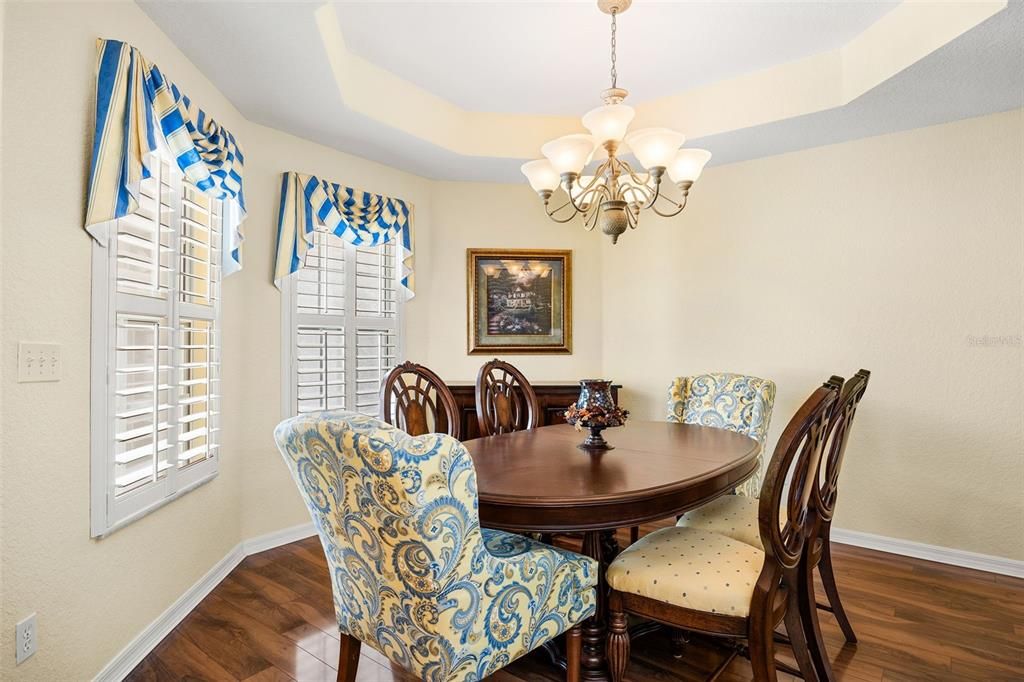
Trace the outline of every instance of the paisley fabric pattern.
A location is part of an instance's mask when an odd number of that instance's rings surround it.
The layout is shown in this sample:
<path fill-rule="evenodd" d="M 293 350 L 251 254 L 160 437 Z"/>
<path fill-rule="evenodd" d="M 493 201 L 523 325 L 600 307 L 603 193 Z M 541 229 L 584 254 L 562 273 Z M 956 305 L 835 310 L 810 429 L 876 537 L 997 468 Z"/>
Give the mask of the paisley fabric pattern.
<path fill-rule="evenodd" d="M 746 435 L 758 441 L 762 449 L 757 472 L 735 490 L 738 494 L 754 497 L 759 495 L 766 467 L 764 451 L 776 390 L 774 382 L 754 377 L 728 373 L 716 373 L 689 377 L 677 377 L 670 386 L 667 419 L 671 422 L 702 425 L 725 429 Z"/>
<path fill-rule="evenodd" d="M 508 533 L 480 528 L 474 462 L 459 441 L 439 433 L 414 437 L 372 418 L 339 410 L 302 415 L 282 422 L 275 431 L 276 442 L 305 500 L 319 534 L 331 572 L 336 614 L 341 630 L 383 653 L 392 661 L 426 681 L 480 680 L 595 613 L 597 567 L 594 560 Z"/>

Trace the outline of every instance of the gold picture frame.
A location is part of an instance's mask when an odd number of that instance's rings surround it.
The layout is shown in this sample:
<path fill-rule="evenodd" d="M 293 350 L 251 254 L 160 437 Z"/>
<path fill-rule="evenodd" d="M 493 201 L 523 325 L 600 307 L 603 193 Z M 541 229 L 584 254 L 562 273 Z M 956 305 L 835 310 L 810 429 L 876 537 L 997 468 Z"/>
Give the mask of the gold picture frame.
<path fill-rule="evenodd" d="M 512 249 L 467 249 L 467 342 L 469 354 L 572 354 L 572 250 Z"/>

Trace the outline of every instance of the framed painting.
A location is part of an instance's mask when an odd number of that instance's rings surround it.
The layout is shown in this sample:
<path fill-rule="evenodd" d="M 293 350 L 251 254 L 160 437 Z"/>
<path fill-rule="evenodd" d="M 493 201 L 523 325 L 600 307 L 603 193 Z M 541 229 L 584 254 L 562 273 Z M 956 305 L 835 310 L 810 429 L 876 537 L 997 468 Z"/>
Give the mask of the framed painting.
<path fill-rule="evenodd" d="M 525 353 L 570 354 L 572 344 L 572 325 L 571 250 L 467 249 L 468 320 L 468 350 L 469 354 Z"/>

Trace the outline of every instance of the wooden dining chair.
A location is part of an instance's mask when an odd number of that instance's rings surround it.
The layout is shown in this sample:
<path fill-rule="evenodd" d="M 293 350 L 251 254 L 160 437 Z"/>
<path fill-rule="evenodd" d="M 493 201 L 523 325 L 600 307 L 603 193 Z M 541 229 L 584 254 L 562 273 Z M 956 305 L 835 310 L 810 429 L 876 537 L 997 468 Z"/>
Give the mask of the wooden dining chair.
<path fill-rule="evenodd" d="M 380 401 L 381 417 L 386 423 L 394 425 L 413 436 L 429 433 L 444 433 L 457 439 L 461 437 L 458 407 L 451 391 L 441 378 L 425 366 L 406 361 L 392 369 L 382 381 Z"/>
<path fill-rule="evenodd" d="M 871 372 L 861 368 L 845 385 L 840 377 L 833 377 L 830 381 L 842 387 L 842 392 L 834 411 L 834 416 L 831 422 L 826 455 L 819 469 L 819 475 L 813 498 L 819 520 L 816 540 L 808 545 L 810 556 L 808 565 L 812 571 L 817 567 L 825 592 L 827 603 L 814 602 L 817 608 L 833 613 L 847 641 L 851 643 L 858 641 L 840 598 L 832 564 L 830 533 L 836 503 L 839 477 L 856 411 L 865 394 Z M 736 495 L 725 495 L 704 506 L 683 515 L 676 525 L 719 533 L 761 549 L 763 545 L 758 530 L 758 509 L 757 500 Z M 821 678 L 826 679 L 824 672 L 827 659 L 822 647 L 815 646 L 819 639 L 811 638 L 812 653 Z M 809 585 L 813 590 L 813 579 Z"/>
<path fill-rule="evenodd" d="M 835 385 L 827 384 L 816 390 L 802 405 L 785 428 L 769 464 L 760 497 L 758 523 L 764 550 L 708 530 L 675 526 L 655 531 L 620 553 L 607 570 L 606 578 L 610 588 L 607 654 L 613 682 L 621 682 L 628 666 L 630 645 L 626 614 L 630 613 L 677 628 L 747 640 L 755 681 L 772 682 L 778 679 L 774 654 L 774 628 L 784 621 L 792 639 L 794 655 L 804 679 L 815 679 L 803 622 L 807 606 L 800 601 L 800 571 L 806 560 L 805 546 L 817 527 L 812 497 L 832 411 L 839 392 Z M 712 676 L 716 678 L 739 652 L 734 649 Z"/>
<path fill-rule="evenodd" d="M 436 682 L 466 682 L 482 679 L 565 632 L 568 682 L 580 682 L 582 622 L 596 612 L 597 561 L 510 533 L 480 528 L 475 468 L 470 454 L 460 442 L 442 433 L 411 436 L 372 417 L 338 410 L 298 415 L 277 425 L 274 438 L 313 519 L 329 567 L 340 642 L 338 681 L 355 682 L 362 644 L 366 644 L 418 679 Z"/>
<path fill-rule="evenodd" d="M 816 617 L 816 609 L 828 611 L 834 615 L 847 642 L 856 644 L 857 638 L 840 598 L 832 564 L 830 532 L 836 504 L 839 476 L 853 422 L 860 403 L 866 392 L 871 372 L 862 368 L 845 384 L 832 418 L 826 456 L 820 467 L 813 497 L 818 524 L 815 541 L 808 543 L 807 575 L 803 580 L 808 592 L 808 598 L 813 606 L 811 617 L 805 624 L 813 663 L 820 680 L 833 680 L 832 671 Z M 813 574 L 815 567 L 819 572 L 827 599 L 827 604 L 815 601 Z"/>
<path fill-rule="evenodd" d="M 532 386 L 523 373 L 511 364 L 498 359 L 492 359 L 480 368 L 475 386 L 476 412 L 481 436 L 488 436 L 535 428 L 540 424 L 540 408 L 537 396 Z"/>

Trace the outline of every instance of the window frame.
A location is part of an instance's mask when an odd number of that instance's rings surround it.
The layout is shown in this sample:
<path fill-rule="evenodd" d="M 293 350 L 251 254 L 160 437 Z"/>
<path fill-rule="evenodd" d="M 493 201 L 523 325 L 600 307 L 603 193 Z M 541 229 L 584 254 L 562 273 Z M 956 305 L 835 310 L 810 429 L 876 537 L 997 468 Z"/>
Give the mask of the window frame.
<path fill-rule="evenodd" d="M 164 299 L 118 291 L 118 239 L 120 219 L 107 222 L 98 233 L 104 241 L 93 240 L 91 259 L 90 475 L 90 536 L 101 539 L 210 481 L 219 475 L 220 439 L 212 440 L 215 432 L 223 433 L 223 408 L 213 411 L 214 402 L 223 403 L 221 387 L 214 391 L 213 384 L 221 382 L 219 368 L 215 378 L 210 367 L 223 361 L 222 304 L 225 202 L 205 194 L 209 202 L 211 239 L 215 219 L 220 221 L 220 245 L 209 244 L 208 264 L 215 264 L 218 275 L 210 275 L 208 294 L 211 306 L 183 300 L 182 263 L 185 254 L 181 245 L 185 178 L 173 161 L 154 153 L 150 167 L 154 169 L 157 197 L 157 224 L 161 219 L 161 195 L 164 172 L 169 175 L 171 246 L 167 288 Z M 167 456 L 174 462 L 158 481 L 116 495 L 116 396 L 118 321 L 123 316 L 166 319 L 168 388 L 166 440 L 172 443 Z M 179 440 L 183 415 L 182 377 L 186 367 L 182 320 L 208 322 L 206 384 L 207 408 L 207 458 L 182 467 L 179 455 L 185 447 Z M 155 455 L 159 464 L 159 431 L 156 432 Z M 154 408 L 154 422 L 160 424 L 160 409 Z M 160 256 L 155 261 L 159 283 Z M 154 382 L 159 381 L 159 369 L 154 374 Z M 157 353 L 162 342 L 157 334 Z M 190 191 L 202 194 L 193 184 Z"/>
<path fill-rule="evenodd" d="M 359 248 L 375 248 L 357 246 L 319 228 L 317 232 L 329 235 L 343 244 L 345 269 L 344 274 L 344 312 L 337 316 L 343 323 L 345 346 L 345 410 L 355 412 L 356 368 L 355 358 L 357 329 L 392 330 L 396 336 L 395 365 L 402 363 L 405 358 L 406 321 L 405 308 L 408 296 L 401 284 L 403 255 L 400 241 L 396 238 L 390 242 L 395 246 L 393 264 L 396 296 L 394 317 L 374 316 L 358 316 L 355 312 L 355 296 L 356 258 Z M 281 305 L 282 309 L 281 340 L 282 347 L 281 378 L 282 393 L 281 406 L 281 418 L 286 419 L 299 414 L 297 403 L 298 362 L 297 343 L 297 330 L 301 325 L 297 302 L 299 276 L 297 272 L 285 278 L 281 286 Z M 370 415 L 379 418 L 380 414 Z"/>

